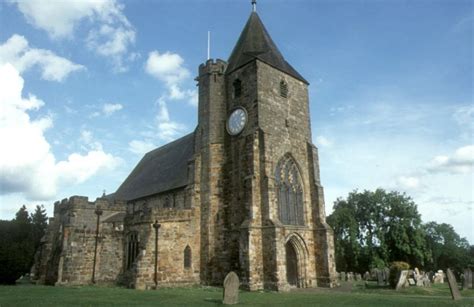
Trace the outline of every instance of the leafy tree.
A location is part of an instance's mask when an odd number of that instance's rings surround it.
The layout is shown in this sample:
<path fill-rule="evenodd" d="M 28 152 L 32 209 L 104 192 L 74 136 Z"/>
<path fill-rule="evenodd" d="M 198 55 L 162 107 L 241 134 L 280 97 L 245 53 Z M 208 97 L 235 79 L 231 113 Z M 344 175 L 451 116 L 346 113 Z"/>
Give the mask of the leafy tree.
<path fill-rule="evenodd" d="M 396 192 L 388 192 L 379 188 L 375 192 L 367 191 L 362 192 L 354 191 L 350 193 L 346 199 L 338 199 L 335 204 L 333 213 L 328 217 L 328 223 L 333 227 L 335 235 L 336 265 L 338 270 L 346 271 L 363 272 L 371 268 L 386 266 L 393 261 L 404 261 L 421 268 L 429 256 L 429 251 L 426 246 L 424 233 L 421 222 L 421 217 L 417 210 L 416 204 L 407 195 Z"/>
<path fill-rule="evenodd" d="M 466 239 L 459 236 L 451 225 L 445 223 L 439 224 L 435 222 L 428 222 L 424 227 L 426 236 L 425 238 L 429 249 L 432 255 L 432 259 L 427 264 L 427 268 L 430 270 L 436 270 L 441 269 L 445 271 L 448 268 L 454 269 L 455 271 L 460 272 L 465 268 L 469 266 L 473 266 L 474 256 L 473 248 Z"/>
<path fill-rule="evenodd" d="M 30 216 L 24 204 L 16 214 L 15 218 L 10 221 L 0 221 L 0 283 L 13 284 L 22 275 L 29 272 L 33 262 L 35 252 L 39 244 L 41 237 L 44 233 L 46 226 L 46 214 L 43 207 L 37 206 L 35 213 Z"/>

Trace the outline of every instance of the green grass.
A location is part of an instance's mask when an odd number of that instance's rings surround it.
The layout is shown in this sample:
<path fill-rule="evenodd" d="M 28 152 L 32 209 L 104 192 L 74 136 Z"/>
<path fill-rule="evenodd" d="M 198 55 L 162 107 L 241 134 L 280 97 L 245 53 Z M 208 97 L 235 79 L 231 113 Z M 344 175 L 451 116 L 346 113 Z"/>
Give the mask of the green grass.
<path fill-rule="evenodd" d="M 0 307 L 13 306 L 212 306 L 221 305 L 222 289 L 209 287 L 162 289 L 155 291 L 143 291 L 110 287 L 55 287 L 24 285 L 22 286 L 0 286 Z M 447 284 L 434 286 L 430 288 L 421 288 L 411 287 L 397 292 L 386 288 L 378 288 L 370 284 L 366 288 L 362 282 L 353 286 L 352 291 L 342 292 L 335 289 L 330 290 L 324 289 L 310 290 L 306 289 L 289 293 L 261 292 L 251 292 L 241 291 L 239 305 L 244 306 L 349 306 L 444 306 L 474 306 L 474 290 L 462 290 L 463 300 L 454 302 L 451 298 Z"/>

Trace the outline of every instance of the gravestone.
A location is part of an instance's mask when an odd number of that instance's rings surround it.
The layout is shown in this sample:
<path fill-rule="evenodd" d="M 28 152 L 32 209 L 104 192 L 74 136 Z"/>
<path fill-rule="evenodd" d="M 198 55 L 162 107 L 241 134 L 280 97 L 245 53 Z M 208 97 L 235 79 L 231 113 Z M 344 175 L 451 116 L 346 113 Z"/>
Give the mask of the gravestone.
<path fill-rule="evenodd" d="M 434 274 L 433 279 L 433 283 L 436 284 L 442 284 L 444 283 L 444 279 L 445 275 L 443 271 L 442 270 L 438 270 L 438 272 Z"/>
<path fill-rule="evenodd" d="M 408 278 L 408 282 L 410 286 L 414 286 L 416 284 L 414 279 L 412 278 Z"/>
<path fill-rule="evenodd" d="M 346 281 L 346 273 L 345 272 L 341 272 L 340 275 L 340 280 L 342 281 Z"/>
<path fill-rule="evenodd" d="M 384 271 L 380 270 L 378 270 L 377 273 L 377 284 L 378 286 L 382 286 L 385 285 Z"/>
<path fill-rule="evenodd" d="M 238 304 L 239 286 L 240 286 L 239 279 L 236 273 L 232 271 L 227 274 L 227 275 L 224 280 L 224 283 L 223 304 Z"/>
<path fill-rule="evenodd" d="M 387 267 L 386 266 L 383 270 L 384 272 L 384 276 L 385 284 L 388 285 L 389 285 L 389 281 L 390 269 Z"/>
<path fill-rule="evenodd" d="M 454 275 L 450 269 L 448 267 L 447 272 L 447 274 L 448 282 L 453 300 L 457 300 L 461 299 L 461 295 L 458 288 L 456 279 Z"/>
<path fill-rule="evenodd" d="M 402 270 L 399 274 L 399 276 L 398 281 L 396 286 L 396 290 L 400 290 L 403 286 L 404 287 L 407 282 L 408 270 Z"/>
<path fill-rule="evenodd" d="M 430 278 L 428 273 L 425 273 L 425 274 L 423 278 L 423 286 L 426 287 L 431 287 L 431 283 Z"/>
<path fill-rule="evenodd" d="M 468 289 L 472 288 L 473 284 L 473 273 L 470 268 L 464 270 L 463 288 L 464 289 Z"/>
<path fill-rule="evenodd" d="M 370 278 L 370 273 L 367 271 L 365 272 L 363 277 L 365 281 L 368 281 Z"/>
<path fill-rule="evenodd" d="M 356 281 L 361 281 L 362 279 L 362 275 L 359 273 L 358 272 L 355 276 Z"/>
<path fill-rule="evenodd" d="M 353 274 L 354 273 L 350 272 L 348 273 L 347 274 L 347 281 L 352 282 L 354 278 Z"/>

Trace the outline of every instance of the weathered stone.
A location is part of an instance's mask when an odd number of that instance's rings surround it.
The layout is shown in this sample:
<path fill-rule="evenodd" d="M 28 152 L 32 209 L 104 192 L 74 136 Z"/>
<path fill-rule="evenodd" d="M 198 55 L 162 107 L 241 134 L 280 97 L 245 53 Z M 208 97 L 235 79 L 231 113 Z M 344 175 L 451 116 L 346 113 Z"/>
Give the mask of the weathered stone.
<path fill-rule="evenodd" d="M 404 287 L 407 282 L 407 278 L 409 271 L 407 270 L 401 270 L 398 277 L 398 281 L 396 285 L 396 290 L 400 290 L 403 286 Z"/>
<path fill-rule="evenodd" d="M 471 269 L 469 268 L 468 268 L 464 270 L 463 283 L 462 282 L 463 288 L 464 289 L 471 289 L 473 286 L 473 273 Z"/>
<path fill-rule="evenodd" d="M 447 274 L 448 282 L 453 300 L 457 300 L 461 299 L 461 295 L 459 290 L 458 287 L 456 279 L 452 271 L 448 268 L 447 270 Z"/>
<path fill-rule="evenodd" d="M 239 291 L 239 285 L 240 287 L 239 279 L 236 273 L 232 271 L 227 274 L 227 275 L 224 280 L 223 304 L 237 304 L 239 300 L 238 301 Z"/>
<path fill-rule="evenodd" d="M 132 187 L 133 195 L 127 195 L 121 188 L 115 193 L 92 202 L 83 197 L 73 197 L 55 205 L 54 218 L 50 224 L 35 261 L 34 275 L 40 283 L 71 285 L 91 283 L 94 271 L 96 283 L 120 283 L 132 288 L 146 289 L 187 284 L 221 284 L 227 272 L 237 267 L 242 287 L 251 290 L 265 289 L 283 290 L 295 287 L 336 286 L 336 279 L 333 231 L 326 222 L 324 192 L 321 182 L 318 149 L 313 145 L 310 119 L 308 85 L 298 74 L 290 73 L 257 57 L 249 57 L 249 61 L 231 71 L 227 70 L 229 63 L 222 60 L 210 60 L 200 65 L 197 76 L 199 101 L 198 110 L 198 125 L 194 132 L 147 154 L 132 172 L 128 178 L 165 178 L 161 181 L 144 184 L 139 180 Z M 239 135 L 229 135 L 226 125 L 229 115 L 237 108 L 244 108 L 248 120 Z M 254 28 L 243 31 L 247 39 L 267 38 L 267 32 L 263 30 L 256 14 L 252 14 L 248 26 Z M 99 205 L 104 210 L 97 228 L 94 211 Z M 268 43 L 268 38 L 258 42 L 252 42 L 247 46 L 257 46 Z M 230 61 L 249 56 L 236 54 Z M 278 63 L 286 63 L 277 52 Z M 157 220 L 162 228 L 152 228 Z M 239 92 L 235 91 L 234 84 L 239 84 Z M 249 37 L 246 33 L 261 33 Z M 161 185 L 161 190 L 149 189 Z M 248 52 L 236 47 L 237 52 Z M 291 181 L 291 190 L 285 187 Z M 167 177 L 176 179 L 168 182 Z M 145 173 L 153 176 L 140 176 Z"/>
<path fill-rule="evenodd" d="M 370 273 L 367 271 L 365 272 L 363 277 L 365 281 L 368 281 L 370 278 Z"/>
<path fill-rule="evenodd" d="M 389 281 L 390 269 L 387 267 L 386 266 L 383 270 L 384 274 L 384 277 L 385 285 L 389 285 Z"/>
<path fill-rule="evenodd" d="M 436 284 L 442 284 L 444 283 L 445 275 L 443 271 L 442 270 L 438 270 L 438 272 L 433 275 L 433 283 Z"/>
<path fill-rule="evenodd" d="M 382 270 L 378 270 L 377 273 L 377 285 L 381 286 L 385 285 L 385 280 L 384 271 Z"/>

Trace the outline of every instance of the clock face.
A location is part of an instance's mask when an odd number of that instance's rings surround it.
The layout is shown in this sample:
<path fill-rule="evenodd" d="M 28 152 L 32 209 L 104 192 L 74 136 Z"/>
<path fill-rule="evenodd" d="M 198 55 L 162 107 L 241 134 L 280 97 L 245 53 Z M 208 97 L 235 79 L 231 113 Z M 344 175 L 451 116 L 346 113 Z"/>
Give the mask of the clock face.
<path fill-rule="evenodd" d="M 247 122 L 247 113 L 245 109 L 241 107 L 239 107 L 232 112 L 228 119 L 227 124 L 227 129 L 229 134 L 232 135 L 236 135 L 240 133 L 244 128 Z"/>

